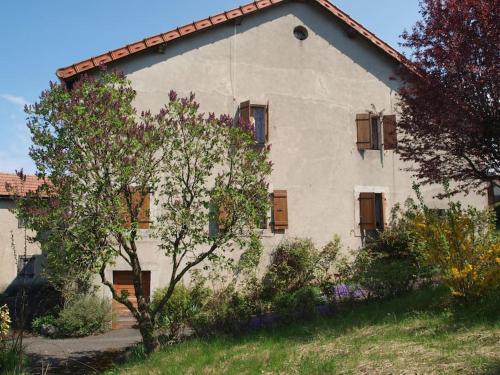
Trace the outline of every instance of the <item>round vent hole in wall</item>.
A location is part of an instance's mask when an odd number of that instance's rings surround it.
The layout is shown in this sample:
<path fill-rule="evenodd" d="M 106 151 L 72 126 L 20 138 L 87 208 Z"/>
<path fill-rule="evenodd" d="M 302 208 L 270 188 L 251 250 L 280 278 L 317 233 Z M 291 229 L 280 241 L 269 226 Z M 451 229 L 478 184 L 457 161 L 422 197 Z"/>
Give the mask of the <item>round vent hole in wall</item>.
<path fill-rule="evenodd" d="M 302 41 L 308 38 L 308 30 L 303 26 L 298 26 L 294 29 L 293 33 L 295 37 L 296 38 L 301 41 Z"/>

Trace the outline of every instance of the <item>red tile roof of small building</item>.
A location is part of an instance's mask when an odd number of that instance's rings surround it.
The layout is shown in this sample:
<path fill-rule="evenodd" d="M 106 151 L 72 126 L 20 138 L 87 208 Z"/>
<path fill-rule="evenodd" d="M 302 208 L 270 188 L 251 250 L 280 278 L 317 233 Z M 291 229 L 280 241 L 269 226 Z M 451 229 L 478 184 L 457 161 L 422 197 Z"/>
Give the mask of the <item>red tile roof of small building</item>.
<path fill-rule="evenodd" d="M 59 78 L 64 80 L 69 79 L 83 72 L 88 71 L 111 62 L 119 60 L 123 58 L 162 44 L 168 44 L 169 42 L 183 37 L 215 26 L 246 15 L 255 13 L 263 9 L 269 8 L 290 0 L 259 0 L 239 7 L 177 28 L 142 40 L 74 64 L 67 67 L 58 69 L 56 73 Z M 397 61 L 406 65 L 405 58 L 397 51 L 333 4 L 326 0 L 309 0 L 308 3 L 317 3 L 340 20 L 349 26 Z"/>
<path fill-rule="evenodd" d="M 30 175 L 26 175 L 26 179 L 23 183 L 17 174 L 4 173 L 0 173 L 0 196 L 8 196 L 19 195 L 24 196 L 28 192 L 32 191 L 36 191 L 38 187 L 42 185 L 44 181 L 35 176 Z"/>

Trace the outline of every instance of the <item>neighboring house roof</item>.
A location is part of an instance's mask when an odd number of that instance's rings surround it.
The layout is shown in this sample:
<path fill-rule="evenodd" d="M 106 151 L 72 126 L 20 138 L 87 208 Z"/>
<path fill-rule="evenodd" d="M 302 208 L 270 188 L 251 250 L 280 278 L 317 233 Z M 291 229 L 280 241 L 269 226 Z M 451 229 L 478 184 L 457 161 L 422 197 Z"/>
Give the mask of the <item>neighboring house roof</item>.
<path fill-rule="evenodd" d="M 26 179 L 23 183 L 20 179 L 16 174 L 4 173 L 0 173 L 0 197 L 11 196 L 17 194 L 23 196 L 28 192 L 37 190 L 38 187 L 42 185 L 44 181 L 35 176 L 30 175 L 26 175 Z"/>
<path fill-rule="evenodd" d="M 239 7 L 177 28 L 142 40 L 74 64 L 64 68 L 58 69 L 56 73 L 59 78 L 65 80 L 75 76 L 81 73 L 140 52 L 158 45 L 165 44 L 169 42 L 200 31 L 205 30 L 243 16 L 255 13 L 267 8 L 269 8 L 291 0 L 260 0 Z M 307 3 L 312 4 L 316 3 L 336 17 L 336 18 L 355 30 L 372 43 L 397 61 L 406 65 L 404 57 L 397 51 L 344 12 L 326 0 L 308 0 Z"/>

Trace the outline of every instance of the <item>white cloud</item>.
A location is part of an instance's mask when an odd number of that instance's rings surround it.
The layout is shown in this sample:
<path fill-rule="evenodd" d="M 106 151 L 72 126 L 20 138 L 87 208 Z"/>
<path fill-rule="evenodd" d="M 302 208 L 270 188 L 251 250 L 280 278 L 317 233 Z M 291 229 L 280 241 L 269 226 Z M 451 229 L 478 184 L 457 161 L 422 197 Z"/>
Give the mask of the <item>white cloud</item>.
<path fill-rule="evenodd" d="M 12 95 L 8 94 L 2 94 L 1 97 L 2 98 L 17 106 L 22 109 L 23 109 L 25 105 L 27 105 L 31 104 L 30 102 L 23 97 L 21 96 Z"/>

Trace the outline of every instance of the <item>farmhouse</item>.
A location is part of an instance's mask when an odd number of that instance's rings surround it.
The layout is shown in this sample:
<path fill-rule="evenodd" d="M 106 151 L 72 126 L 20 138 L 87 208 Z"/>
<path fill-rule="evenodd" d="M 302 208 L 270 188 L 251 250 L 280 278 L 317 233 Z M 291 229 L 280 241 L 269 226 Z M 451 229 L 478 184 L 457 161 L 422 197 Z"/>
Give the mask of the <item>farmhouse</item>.
<path fill-rule="evenodd" d="M 16 174 L 0 173 L 0 294 L 10 288 L 15 288 L 21 281 L 29 284 L 41 282 L 40 273 L 43 263 L 43 259 L 39 245 L 29 240 L 34 234 L 24 228 L 24 223 L 16 217 L 15 213 L 11 211 L 15 208 L 15 203 L 14 196 L 21 198 L 26 195 L 27 192 L 36 190 L 42 182 L 36 176 L 26 176 L 26 180 L 23 183 Z"/>
<path fill-rule="evenodd" d="M 260 0 L 142 40 L 58 70 L 57 74 L 60 79 L 70 84 L 81 74 L 98 72 L 98 67 L 104 65 L 123 72 L 131 82 L 137 93 L 135 105 L 138 110 L 158 111 L 168 100 L 168 92 L 173 89 L 181 95 L 196 93 L 202 111 L 243 117 L 255 124 L 256 144 L 272 145 L 270 157 L 274 165 L 269 192 L 274 205 L 260 231 L 267 254 L 286 237 L 308 237 L 319 245 L 325 244 L 336 234 L 340 235 L 345 247 L 358 248 L 370 232 L 383 229 L 389 223 L 391 208 L 412 196 L 412 176 L 407 170 L 411 165 L 402 162 L 397 156 L 398 80 L 394 78 L 397 70 L 405 61 L 399 53 L 327 0 Z M 169 266 L 165 257 L 161 255 L 154 240 L 148 236 L 150 223 L 154 221 L 157 210 L 152 199 L 146 199 L 144 211 L 149 213 L 141 225 L 143 239 L 140 245 L 140 255 L 147 282 L 147 293 L 167 284 Z M 117 258 L 116 264 L 107 271 L 107 277 L 113 281 L 118 290 L 125 289 L 133 293 L 131 273 L 127 264 Z M 423 187 L 424 198 L 431 207 L 443 209 L 447 203 L 432 198 L 442 190 L 436 186 Z M 487 206 L 487 198 L 479 194 L 462 197 L 464 203 L 482 208 Z M 119 321 L 122 326 L 132 323 L 125 311 L 119 312 Z M 15 270 L 8 269 L 12 277 Z"/>

